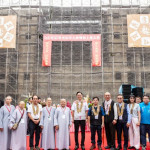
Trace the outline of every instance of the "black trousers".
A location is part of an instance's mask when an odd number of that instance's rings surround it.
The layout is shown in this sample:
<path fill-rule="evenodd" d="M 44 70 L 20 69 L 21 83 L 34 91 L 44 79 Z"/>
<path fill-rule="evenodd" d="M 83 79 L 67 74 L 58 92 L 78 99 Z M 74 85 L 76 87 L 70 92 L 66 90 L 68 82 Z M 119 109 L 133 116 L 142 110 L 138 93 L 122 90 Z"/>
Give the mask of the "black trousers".
<path fill-rule="evenodd" d="M 85 138 L 85 124 L 86 126 L 85 120 L 74 120 L 75 130 L 75 144 L 78 145 L 79 145 L 78 141 L 78 137 L 79 125 L 81 128 L 81 136 L 82 134 L 81 142 L 81 146 L 84 146 Z"/>
<path fill-rule="evenodd" d="M 126 123 L 123 123 L 118 120 L 117 123 L 117 136 L 118 146 L 121 147 L 121 135 L 123 130 L 124 140 L 124 148 L 127 148 L 128 146 L 128 129 L 126 125 Z"/>
<path fill-rule="evenodd" d="M 37 146 L 39 145 L 40 135 L 40 129 L 41 129 L 39 125 L 40 124 L 36 124 L 31 120 L 29 120 L 29 126 L 30 140 L 30 147 L 34 147 L 33 145 L 34 133 L 35 130 L 35 137 L 36 135 L 35 140 L 36 140 L 35 143 L 36 141 L 35 146 Z"/>
<path fill-rule="evenodd" d="M 27 135 L 29 135 L 30 134 L 29 129 L 29 120 L 30 120 L 28 116 L 27 123 Z"/>
<path fill-rule="evenodd" d="M 91 143 L 93 144 L 97 143 L 95 142 L 95 139 L 96 131 L 98 136 L 97 145 L 100 146 L 101 146 L 102 142 L 101 129 L 101 125 L 90 125 L 91 131 Z"/>
<path fill-rule="evenodd" d="M 141 124 L 140 127 L 140 133 L 141 137 L 140 135 L 141 144 L 144 146 L 146 146 L 146 142 L 147 144 L 146 139 L 146 133 L 148 133 L 149 139 L 150 141 L 150 125 L 148 124 Z"/>
<path fill-rule="evenodd" d="M 115 125 L 112 124 L 112 122 L 108 122 L 106 123 L 105 124 L 105 128 L 107 143 L 107 145 L 115 148 Z"/>

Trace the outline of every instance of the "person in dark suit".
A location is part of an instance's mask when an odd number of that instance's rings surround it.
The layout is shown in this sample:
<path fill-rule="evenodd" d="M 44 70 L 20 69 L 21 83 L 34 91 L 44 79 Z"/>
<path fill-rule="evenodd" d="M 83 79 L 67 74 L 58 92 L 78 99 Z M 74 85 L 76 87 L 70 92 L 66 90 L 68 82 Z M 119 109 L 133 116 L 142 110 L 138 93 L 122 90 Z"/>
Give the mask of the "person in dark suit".
<path fill-rule="evenodd" d="M 105 100 L 103 103 L 104 112 L 105 112 L 104 120 L 106 135 L 107 143 L 107 147 L 106 145 L 105 149 L 115 150 L 115 130 L 118 117 L 117 116 L 117 109 L 116 104 L 111 98 L 111 94 L 108 92 L 106 92 L 104 96 Z"/>
<path fill-rule="evenodd" d="M 117 128 L 117 138 L 118 146 L 116 150 L 118 150 L 122 149 L 122 148 L 121 143 L 121 137 L 123 131 L 124 141 L 124 147 L 123 149 L 126 150 L 127 150 L 128 146 L 128 128 L 130 124 L 129 117 L 128 118 L 129 114 L 129 111 L 126 103 L 123 102 L 123 95 L 119 94 L 117 97 L 117 112 L 118 116 L 116 128 Z"/>

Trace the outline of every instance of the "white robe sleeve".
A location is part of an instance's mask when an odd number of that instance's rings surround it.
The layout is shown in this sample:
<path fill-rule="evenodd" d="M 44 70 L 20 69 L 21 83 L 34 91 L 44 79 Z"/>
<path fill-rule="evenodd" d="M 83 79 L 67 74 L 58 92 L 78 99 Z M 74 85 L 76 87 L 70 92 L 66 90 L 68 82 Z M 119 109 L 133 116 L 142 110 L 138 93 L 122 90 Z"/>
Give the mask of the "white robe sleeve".
<path fill-rule="evenodd" d="M 43 108 L 41 116 L 40 122 L 39 126 L 44 126 L 44 108 Z"/>
<path fill-rule="evenodd" d="M 3 107 L 0 109 L 0 128 L 3 128 L 3 121 L 2 121 L 4 116 Z"/>
<path fill-rule="evenodd" d="M 54 126 L 57 126 L 58 124 L 58 107 L 55 111 L 54 120 Z"/>
<path fill-rule="evenodd" d="M 11 128 L 12 130 L 13 125 L 16 123 L 17 115 L 17 111 L 14 111 L 11 116 L 10 119 L 8 126 L 10 130 Z"/>

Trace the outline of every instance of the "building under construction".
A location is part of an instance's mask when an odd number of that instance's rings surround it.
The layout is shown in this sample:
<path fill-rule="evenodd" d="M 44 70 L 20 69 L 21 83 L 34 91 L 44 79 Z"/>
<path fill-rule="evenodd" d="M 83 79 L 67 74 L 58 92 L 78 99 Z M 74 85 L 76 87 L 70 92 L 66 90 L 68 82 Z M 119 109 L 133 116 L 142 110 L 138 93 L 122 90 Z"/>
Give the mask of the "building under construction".
<path fill-rule="evenodd" d="M 121 0 L 116 3 L 111 0 L 78 0 L 75 4 L 74 0 L 25 0 L 0 0 L 0 16 L 17 15 L 17 34 L 16 49 L 0 49 L 0 99 L 3 100 L 6 95 L 11 95 L 13 98 L 15 103 L 19 100 L 25 99 L 30 94 L 35 93 L 43 99 L 50 96 L 57 104 L 60 98 L 65 98 L 71 102 L 75 99 L 75 95 L 77 91 L 82 91 L 85 96 L 88 95 L 91 97 L 98 96 L 102 102 L 103 98 L 104 92 L 108 91 L 112 94 L 112 98 L 115 99 L 116 95 L 118 94 L 119 88 L 122 84 L 131 84 L 137 86 L 142 86 L 146 94 L 150 93 L 150 48 L 129 48 L 128 45 L 127 18 L 127 14 L 150 14 L 150 0 L 138 0 L 128 1 Z M 101 34 L 102 39 L 101 43 L 102 55 L 102 67 L 92 67 L 91 60 L 91 42 L 53 42 L 52 49 L 52 67 L 42 67 L 43 37 L 44 33 L 57 34 Z"/>

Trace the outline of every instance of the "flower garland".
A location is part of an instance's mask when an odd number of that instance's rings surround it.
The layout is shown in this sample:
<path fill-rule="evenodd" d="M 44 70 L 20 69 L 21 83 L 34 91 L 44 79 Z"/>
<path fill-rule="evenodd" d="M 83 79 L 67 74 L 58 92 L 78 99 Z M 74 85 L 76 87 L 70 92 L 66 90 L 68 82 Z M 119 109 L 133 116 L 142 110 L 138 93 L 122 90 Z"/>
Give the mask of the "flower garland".
<path fill-rule="evenodd" d="M 83 105 L 83 100 L 81 100 L 81 104 L 79 109 L 79 101 L 76 102 L 77 108 L 77 112 L 80 113 L 82 109 Z"/>
<path fill-rule="evenodd" d="M 33 105 L 32 103 L 33 114 L 36 115 L 39 113 L 39 106 L 37 105 Z M 36 106 L 36 110 L 35 112 L 35 107 L 33 106 Z"/>
<path fill-rule="evenodd" d="M 119 109 L 119 105 L 118 103 L 117 108 L 118 116 L 122 116 L 123 115 L 124 107 L 124 101 L 122 104 L 121 110 Z"/>
<path fill-rule="evenodd" d="M 94 108 L 94 104 L 92 107 L 92 110 L 94 114 L 94 116 L 97 116 L 99 113 L 100 112 L 99 105 L 98 106 L 96 111 Z"/>

